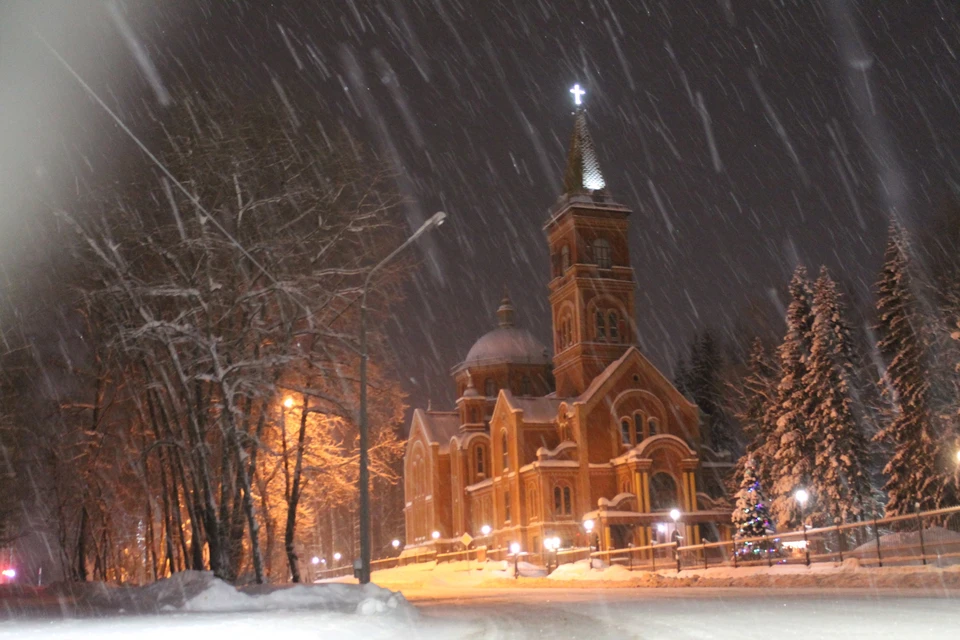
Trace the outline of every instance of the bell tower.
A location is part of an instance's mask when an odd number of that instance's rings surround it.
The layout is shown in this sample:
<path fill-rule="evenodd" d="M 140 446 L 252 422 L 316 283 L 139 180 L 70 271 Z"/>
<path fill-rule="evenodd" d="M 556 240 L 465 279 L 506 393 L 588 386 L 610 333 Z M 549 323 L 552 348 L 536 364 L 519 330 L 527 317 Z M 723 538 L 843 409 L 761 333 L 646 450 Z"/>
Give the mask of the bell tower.
<path fill-rule="evenodd" d="M 577 84 L 571 91 L 575 98 L 574 127 L 564 178 L 564 191 L 552 209 L 544 228 L 550 249 L 552 276 L 548 286 L 553 324 L 554 372 L 558 397 L 568 397 L 581 394 L 596 376 L 637 342 L 634 314 L 634 276 L 629 257 L 628 224 L 629 209 L 615 202 L 608 192 L 588 129 L 581 99 L 585 92 Z"/>

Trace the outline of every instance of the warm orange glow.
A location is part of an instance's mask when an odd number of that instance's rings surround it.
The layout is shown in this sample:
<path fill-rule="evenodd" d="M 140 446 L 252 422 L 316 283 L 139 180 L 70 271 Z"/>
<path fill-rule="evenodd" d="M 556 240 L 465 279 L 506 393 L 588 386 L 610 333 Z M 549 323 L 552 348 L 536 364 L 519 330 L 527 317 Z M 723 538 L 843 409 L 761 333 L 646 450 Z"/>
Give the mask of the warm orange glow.
<path fill-rule="evenodd" d="M 291 396 L 287 396 L 284 400 L 283 402 L 283 406 L 288 409 L 293 407 L 294 405 L 294 400 Z"/>

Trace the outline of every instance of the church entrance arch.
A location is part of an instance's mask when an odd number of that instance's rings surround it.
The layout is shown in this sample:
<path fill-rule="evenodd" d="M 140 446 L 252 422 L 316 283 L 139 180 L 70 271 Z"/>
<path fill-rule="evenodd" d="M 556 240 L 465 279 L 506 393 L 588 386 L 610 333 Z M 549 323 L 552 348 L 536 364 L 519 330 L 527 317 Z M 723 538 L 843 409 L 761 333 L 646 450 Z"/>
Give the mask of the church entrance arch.
<path fill-rule="evenodd" d="M 650 480 L 650 507 L 653 512 L 669 511 L 670 509 L 677 508 L 679 504 L 677 488 L 676 482 L 670 474 L 665 472 L 658 472 L 653 475 Z"/>

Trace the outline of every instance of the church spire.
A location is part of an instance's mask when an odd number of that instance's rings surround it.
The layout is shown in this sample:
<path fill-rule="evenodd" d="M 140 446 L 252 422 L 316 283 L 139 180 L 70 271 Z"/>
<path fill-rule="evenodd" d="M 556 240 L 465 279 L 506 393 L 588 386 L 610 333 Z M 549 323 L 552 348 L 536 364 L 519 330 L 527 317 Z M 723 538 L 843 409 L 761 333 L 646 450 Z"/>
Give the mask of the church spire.
<path fill-rule="evenodd" d="M 581 98 L 585 93 L 577 83 L 571 90 L 575 98 L 576 109 L 575 114 L 575 124 L 564 177 L 564 194 L 570 194 L 603 190 L 606 186 L 600 168 L 595 149 L 586 124 L 585 111 L 583 107 Z"/>

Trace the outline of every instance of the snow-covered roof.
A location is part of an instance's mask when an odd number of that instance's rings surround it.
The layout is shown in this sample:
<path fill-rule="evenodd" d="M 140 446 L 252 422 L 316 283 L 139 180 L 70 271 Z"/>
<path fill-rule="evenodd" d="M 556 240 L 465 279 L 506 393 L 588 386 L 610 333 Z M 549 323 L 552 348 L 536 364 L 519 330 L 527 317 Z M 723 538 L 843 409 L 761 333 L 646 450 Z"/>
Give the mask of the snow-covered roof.
<path fill-rule="evenodd" d="M 547 348 L 528 331 L 514 326 L 514 309 L 509 297 L 505 295 L 497 312 L 499 326 L 476 341 L 469 351 L 464 361 L 455 367 L 453 371 L 461 371 L 472 366 L 479 366 L 505 363 L 520 364 L 547 365 L 551 362 Z"/>
<path fill-rule="evenodd" d="M 414 412 L 422 423 L 428 439 L 432 443 L 438 443 L 442 451 L 446 451 L 452 438 L 458 434 L 460 425 L 460 421 L 458 412 L 451 412 L 429 411 L 418 409 Z"/>
<path fill-rule="evenodd" d="M 499 327 L 489 332 L 476 341 L 469 351 L 464 361 L 455 368 L 461 370 L 468 367 L 503 363 L 545 365 L 551 363 L 546 347 L 535 338 L 528 330 L 512 327 Z"/>
<path fill-rule="evenodd" d="M 503 391 L 510 408 L 523 411 L 523 420 L 527 423 L 554 423 L 557 417 L 559 406 L 564 400 L 554 397 L 519 397 L 515 396 L 507 390 Z"/>

